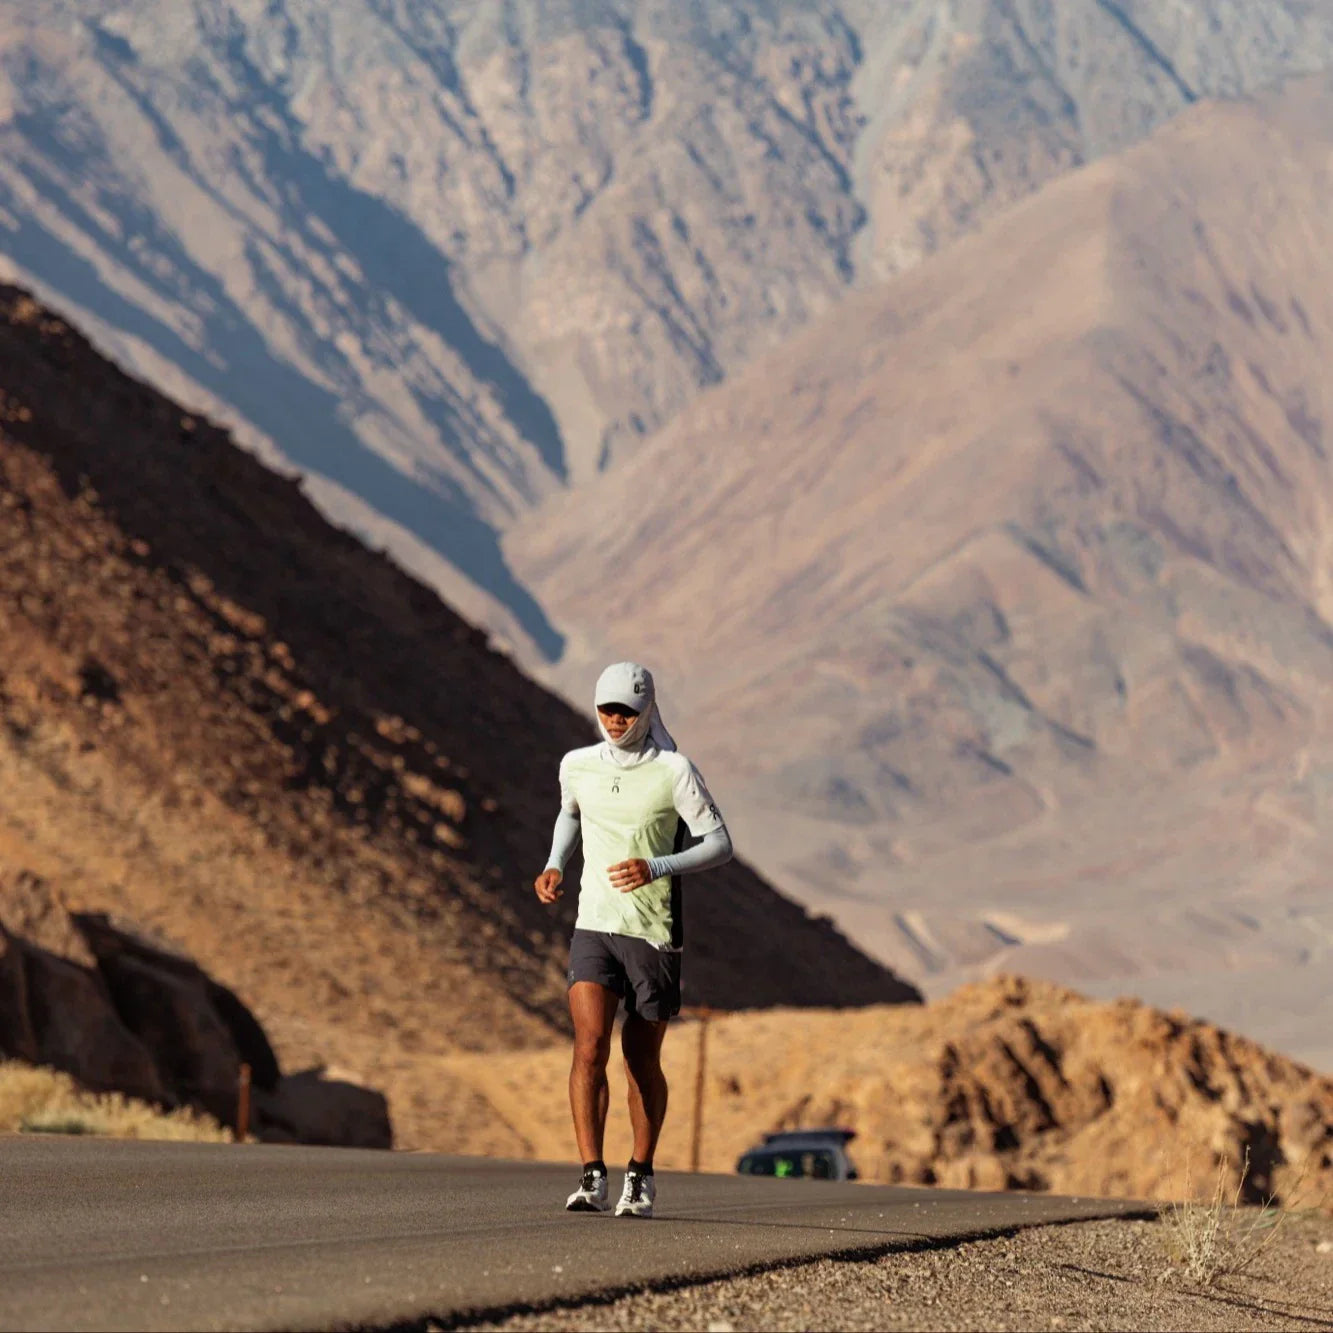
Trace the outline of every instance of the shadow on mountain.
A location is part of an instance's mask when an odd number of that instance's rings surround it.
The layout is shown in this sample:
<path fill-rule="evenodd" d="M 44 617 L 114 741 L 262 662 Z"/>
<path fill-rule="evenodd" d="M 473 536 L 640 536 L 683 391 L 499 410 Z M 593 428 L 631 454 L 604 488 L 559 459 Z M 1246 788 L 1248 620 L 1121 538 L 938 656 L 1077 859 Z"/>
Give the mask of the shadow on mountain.
<path fill-rule="evenodd" d="M 367 281 L 349 294 L 362 298 L 362 316 L 373 315 L 377 292 L 392 296 L 424 326 L 432 330 L 458 354 L 474 378 L 493 388 L 508 418 L 536 448 L 548 468 L 562 479 L 567 473 L 560 429 L 550 409 L 499 347 L 485 339 L 455 295 L 448 261 L 414 223 L 376 197 L 358 190 L 331 174 L 327 164 L 301 147 L 302 128 L 289 111 L 285 96 L 263 76 L 246 54 L 241 36 L 226 42 L 227 66 L 244 86 L 246 108 L 265 108 L 271 116 L 249 119 L 265 136 L 257 145 L 266 160 L 266 178 L 287 185 L 283 220 L 315 252 L 328 247 L 308 223 L 315 216 L 356 260 Z M 281 133 L 270 128 L 274 120 L 281 125 Z"/>
<path fill-rule="evenodd" d="M 346 251 L 355 256 L 368 282 L 358 291 L 391 295 L 423 325 L 437 333 L 459 355 L 474 377 L 494 390 L 509 419 L 536 448 L 549 469 L 563 479 L 566 475 L 564 448 L 557 423 L 545 400 L 536 394 L 500 348 L 484 339 L 453 293 L 449 264 L 412 222 L 377 199 L 333 178 L 323 164 L 301 150 L 292 150 L 273 137 L 265 146 L 272 178 L 288 181 L 297 207 L 289 209 L 288 224 L 300 227 L 306 215 L 316 216 L 332 231 Z M 305 231 L 307 242 L 316 247 L 319 240 Z"/>
<path fill-rule="evenodd" d="M 270 352 L 263 336 L 213 275 L 197 266 L 178 241 L 138 202 L 102 189 L 98 205 L 115 216 L 119 234 L 112 234 L 56 181 L 28 162 L 23 168 L 33 188 L 74 226 L 97 239 L 104 250 L 162 300 L 192 311 L 206 329 L 200 341 L 211 356 L 194 349 L 173 329 L 112 289 L 89 262 L 15 208 L 19 226 L 5 235 L 4 249 L 16 262 L 101 319 L 142 340 L 274 440 L 295 465 L 337 483 L 419 538 L 502 603 L 546 657 L 558 657 L 564 641 L 506 564 L 496 531 L 476 514 L 455 485 L 438 477 L 427 483 L 401 473 L 363 443 L 343 418 L 349 404 Z M 558 433 L 547 409 L 496 349 L 485 343 L 451 294 L 445 262 L 435 255 L 435 272 L 427 272 L 429 244 L 405 222 L 393 230 L 391 211 L 326 178 L 325 202 L 345 193 L 349 212 L 342 225 L 358 237 L 358 256 L 374 279 L 382 282 L 460 351 L 477 374 L 487 376 L 521 428 L 532 428 L 548 462 L 562 467 Z M 50 159 L 85 177 L 95 151 L 82 158 L 43 125 L 41 117 L 23 117 L 22 133 Z M 306 350 L 336 381 L 351 382 L 353 373 L 330 343 Z M 429 414 L 451 440 L 460 440 L 460 424 L 449 404 L 437 404 Z M 313 190 L 318 163 L 290 154 L 291 167 Z M 456 457 L 473 467 L 466 449 L 456 444 Z M 271 284 L 267 295 L 282 307 L 281 293 Z M 159 266 L 143 262 L 145 254 L 167 261 Z M 131 250 L 129 239 L 150 244 Z M 405 268 L 393 272 L 401 254 Z"/>

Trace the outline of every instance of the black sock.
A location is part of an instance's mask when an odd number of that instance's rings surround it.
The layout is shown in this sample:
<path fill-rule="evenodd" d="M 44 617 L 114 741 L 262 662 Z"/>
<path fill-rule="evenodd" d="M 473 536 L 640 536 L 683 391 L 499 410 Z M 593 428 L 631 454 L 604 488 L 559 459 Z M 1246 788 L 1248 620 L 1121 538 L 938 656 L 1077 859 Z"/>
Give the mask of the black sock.
<path fill-rule="evenodd" d="M 631 1158 L 628 1164 L 628 1171 L 643 1175 L 650 1176 L 654 1175 L 652 1162 L 643 1163 Z"/>
<path fill-rule="evenodd" d="M 592 1171 L 598 1172 L 605 1176 L 608 1174 L 604 1160 L 597 1159 L 592 1161 L 584 1163 L 583 1169 L 585 1172 Z"/>

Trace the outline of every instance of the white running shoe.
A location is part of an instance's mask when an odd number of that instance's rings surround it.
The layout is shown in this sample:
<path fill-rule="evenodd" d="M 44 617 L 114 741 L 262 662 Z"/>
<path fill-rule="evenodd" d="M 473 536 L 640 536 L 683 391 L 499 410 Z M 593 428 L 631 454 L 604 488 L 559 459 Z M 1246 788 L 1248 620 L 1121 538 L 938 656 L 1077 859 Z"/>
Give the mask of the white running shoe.
<path fill-rule="evenodd" d="M 568 1198 L 566 1205 L 567 1211 L 604 1212 L 609 1206 L 608 1178 L 604 1172 L 593 1170 L 585 1170 L 582 1174 L 579 1186 Z"/>
<path fill-rule="evenodd" d="M 627 1170 L 621 1196 L 615 1208 L 615 1217 L 628 1216 L 642 1218 L 652 1218 L 655 1195 L 654 1175 Z"/>

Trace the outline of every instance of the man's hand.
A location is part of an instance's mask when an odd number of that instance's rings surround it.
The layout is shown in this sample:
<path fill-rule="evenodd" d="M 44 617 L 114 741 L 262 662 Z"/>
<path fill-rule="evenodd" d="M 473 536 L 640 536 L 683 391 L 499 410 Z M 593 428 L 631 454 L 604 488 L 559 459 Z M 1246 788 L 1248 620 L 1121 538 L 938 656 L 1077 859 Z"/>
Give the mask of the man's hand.
<path fill-rule="evenodd" d="M 608 867 L 608 875 L 613 886 L 622 892 L 629 892 L 651 883 L 647 861 L 643 859 L 631 859 Z"/>
<path fill-rule="evenodd" d="M 548 868 L 539 875 L 534 882 L 534 887 L 536 894 L 541 902 L 547 904 L 553 903 L 563 896 L 563 891 L 560 886 L 564 875 L 561 870 L 554 868 Z"/>

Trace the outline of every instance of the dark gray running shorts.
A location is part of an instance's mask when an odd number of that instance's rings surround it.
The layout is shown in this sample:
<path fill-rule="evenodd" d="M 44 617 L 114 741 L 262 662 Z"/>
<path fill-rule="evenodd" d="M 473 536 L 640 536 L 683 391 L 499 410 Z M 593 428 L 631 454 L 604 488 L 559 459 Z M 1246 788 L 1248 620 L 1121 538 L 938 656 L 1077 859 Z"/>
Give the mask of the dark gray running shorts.
<path fill-rule="evenodd" d="M 591 981 L 610 989 L 624 1000 L 627 1014 L 655 1022 L 665 1021 L 678 1014 L 681 1004 L 681 951 L 659 950 L 647 940 L 617 934 L 576 929 L 571 940 L 567 979 L 570 986 L 579 981 Z"/>

